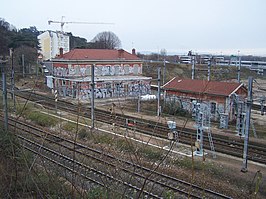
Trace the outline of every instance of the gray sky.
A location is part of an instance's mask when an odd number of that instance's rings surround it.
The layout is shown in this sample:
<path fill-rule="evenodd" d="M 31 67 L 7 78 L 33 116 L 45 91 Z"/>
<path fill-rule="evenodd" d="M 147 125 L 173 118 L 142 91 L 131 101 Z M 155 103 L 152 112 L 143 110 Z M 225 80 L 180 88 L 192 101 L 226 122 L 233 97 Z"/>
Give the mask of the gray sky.
<path fill-rule="evenodd" d="M 125 50 L 131 51 L 132 47 L 136 48 L 137 52 L 142 52 L 147 51 L 158 52 L 162 49 L 166 49 L 167 53 L 185 53 L 189 50 L 199 53 L 205 52 L 209 52 L 217 54 L 237 54 L 239 50 L 241 54 L 266 55 L 266 0 L 134 0 L 130 1 L 122 0 L 63 0 L 47 0 L 43 1 L 31 0 L 2 0 L 0 7 L 0 17 L 4 19 L 18 28 L 27 28 L 31 26 L 36 26 L 38 30 L 60 30 L 60 24 L 56 24 L 48 25 L 48 20 L 60 21 L 62 16 L 65 16 L 65 21 L 82 22 L 80 21 L 93 22 L 107 22 L 115 23 L 115 25 L 101 25 L 67 24 L 64 26 L 64 30 L 72 33 L 76 36 L 84 37 L 89 41 L 98 33 L 104 31 L 112 31 L 119 37 Z"/>

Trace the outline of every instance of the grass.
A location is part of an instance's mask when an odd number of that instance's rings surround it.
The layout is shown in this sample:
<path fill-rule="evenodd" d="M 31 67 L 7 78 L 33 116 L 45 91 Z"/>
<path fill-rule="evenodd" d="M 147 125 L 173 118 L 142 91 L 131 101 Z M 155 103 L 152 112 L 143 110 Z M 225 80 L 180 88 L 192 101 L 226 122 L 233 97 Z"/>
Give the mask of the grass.
<path fill-rule="evenodd" d="M 40 112 L 38 109 L 34 108 L 34 106 L 35 105 L 27 103 L 29 104 L 17 104 L 16 109 L 17 116 L 18 115 L 20 115 L 30 120 L 38 125 L 45 127 L 49 127 L 54 126 L 59 122 L 59 120 L 46 114 Z"/>
<path fill-rule="evenodd" d="M 112 190 L 102 187 L 97 187 L 92 189 L 88 192 L 87 197 L 89 199 L 101 199 L 118 198 L 122 198 L 122 195 L 116 192 L 115 192 Z"/>
<path fill-rule="evenodd" d="M 113 138 L 115 137 L 105 134 L 97 134 L 99 135 L 94 135 L 94 143 L 100 144 L 104 144 L 115 147 L 118 151 L 129 153 L 136 153 L 137 151 L 138 155 L 139 155 L 149 160 L 156 161 L 157 161 L 163 158 L 164 152 L 161 150 L 153 148 L 154 147 L 143 146 L 135 145 L 137 144 L 131 142 L 131 140 L 127 139 Z M 85 135 L 85 132 L 81 133 L 83 134 L 84 133 Z"/>
<path fill-rule="evenodd" d="M 115 145 L 118 150 L 124 152 L 135 152 L 135 148 L 136 148 L 133 144 L 133 143 L 128 140 L 122 139 L 120 139 L 116 141 L 116 145 Z"/>
<path fill-rule="evenodd" d="M 28 113 L 29 114 L 23 115 L 28 119 L 29 119 L 33 122 L 34 122 L 38 125 L 45 127 L 49 127 L 54 126 L 59 122 L 58 119 L 57 119 L 46 114 L 41 113 L 37 111 L 32 111 Z"/>
<path fill-rule="evenodd" d="M 212 163 L 211 162 L 201 161 L 194 160 L 194 164 L 192 163 L 192 159 L 187 157 L 183 157 L 185 158 L 179 158 L 173 161 L 173 164 L 179 167 L 186 169 L 193 169 L 196 171 L 208 171 L 208 173 L 213 175 L 216 176 L 220 176 L 225 174 L 225 171 L 220 167 L 219 166 Z"/>
<path fill-rule="evenodd" d="M 96 134 L 98 135 L 93 135 L 93 142 L 96 144 L 100 143 L 102 144 L 113 145 L 114 143 L 113 137 L 109 136 L 111 135 L 105 134 Z"/>
<path fill-rule="evenodd" d="M 150 160 L 157 161 L 163 158 L 164 152 L 161 150 L 156 149 L 151 147 L 146 147 L 148 146 L 140 148 L 140 150 L 139 151 L 142 156 Z"/>
<path fill-rule="evenodd" d="M 16 111 L 17 115 L 25 115 L 29 114 L 33 109 L 34 111 L 34 105 L 29 103 L 25 105 L 25 103 L 18 103 L 16 106 Z"/>
<path fill-rule="evenodd" d="M 63 122 L 63 124 L 61 126 L 62 129 L 69 132 L 75 132 L 77 128 L 77 124 L 72 122 Z"/>
<path fill-rule="evenodd" d="M 259 138 L 266 139 L 266 129 L 265 125 L 261 125 L 254 123 L 254 128 L 255 126 L 256 133 L 258 137 Z M 250 132 L 251 136 L 253 136 L 253 130 L 251 127 Z"/>
<path fill-rule="evenodd" d="M 191 78 L 191 64 L 173 64 L 171 63 L 166 65 L 166 73 L 165 82 L 169 81 L 170 80 L 174 77 L 187 78 Z M 214 80 L 220 81 L 224 80 L 235 79 L 237 78 L 237 67 L 233 66 L 212 66 L 211 69 L 211 79 Z M 143 64 L 143 75 L 146 76 L 152 77 L 153 79 L 157 79 L 157 73 L 158 67 L 162 67 L 161 64 L 157 63 L 151 63 L 147 64 Z M 196 64 L 196 69 L 195 78 L 198 79 L 206 79 L 207 77 L 207 71 L 203 71 L 202 69 L 207 69 L 207 65 L 202 65 Z M 250 69 L 243 67 L 241 69 L 241 80 L 246 79 L 250 76 L 252 76 L 256 78 L 263 78 L 263 76 L 259 76 L 255 71 L 248 70 Z"/>

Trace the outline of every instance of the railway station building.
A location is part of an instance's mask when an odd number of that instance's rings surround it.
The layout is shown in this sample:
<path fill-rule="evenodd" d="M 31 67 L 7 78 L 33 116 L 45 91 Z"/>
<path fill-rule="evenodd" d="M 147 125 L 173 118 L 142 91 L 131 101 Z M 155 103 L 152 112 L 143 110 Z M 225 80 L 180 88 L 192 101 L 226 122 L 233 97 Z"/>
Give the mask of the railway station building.
<path fill-rule="evenodd" d="M 177 103 L 182 108 L 191 112 L 193 108 L 193 102 L 201 102 L 208 103 L 210 107 L 210 111 L 212 119 L 217 120 L 220 114 L 227 114 L 230 121 L 236 119 L 236 100 L 242 99 L 243 101 L 247 96 L 248 92 L 246 88 L 243 83 L 231 82 L 209 81 L 205 80 L 191 79 L 182 79 L 175 77 L 164 85 L 163 87 L 165 94 L 165 101 Z"/>
<path fill-rule="evenodd" d="M 135 49 L 132 50 L 131 54 L 122 49 L 118 50 L 100 49 L 74 49 L 69 52 L 64 54 L 61 50 L 60 55 L 50 61 L 44 63 L 46 67 L 51 73 L 47 80 L 51 88 L 58 91 L 59 95 L 65 97 L 69 97 L 83 99 L 89 99 L 91 95 L 92 79 L 91 68 L 94 67 L 95 98 L 133 97 L 148 94 L 151 92 L 150 86 L 152 77 L 146 77 L 142 75 L 142 60 L 136 56 Z"/>

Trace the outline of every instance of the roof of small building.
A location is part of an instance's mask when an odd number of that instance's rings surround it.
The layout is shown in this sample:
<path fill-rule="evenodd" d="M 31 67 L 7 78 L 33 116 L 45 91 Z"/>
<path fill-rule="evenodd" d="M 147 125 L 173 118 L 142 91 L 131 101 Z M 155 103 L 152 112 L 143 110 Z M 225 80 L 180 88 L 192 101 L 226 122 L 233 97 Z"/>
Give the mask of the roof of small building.
<path fill-rule="evenodd" d="M 241 87 L 243 86 L 243 84 L 235 82 L 228 82 L 212 81 L 193 79 L 195 80 L 189 79 L 181 79 L 177 77 L 175 77 L 162 87 L 166 90 L 170 90 L 189 93 L 203 94 L 216 95 L 225 96 L 229 96 Z"/>
<path fill-rule="evenodd" d="M 122 49 L 117 50 L 113 49 L 74 49 L 62 55 L 59 55 L 56 59 L 75 60 L 120 60 L 141 60 L 136 55 L 128 53 L 128 52 Z"/>

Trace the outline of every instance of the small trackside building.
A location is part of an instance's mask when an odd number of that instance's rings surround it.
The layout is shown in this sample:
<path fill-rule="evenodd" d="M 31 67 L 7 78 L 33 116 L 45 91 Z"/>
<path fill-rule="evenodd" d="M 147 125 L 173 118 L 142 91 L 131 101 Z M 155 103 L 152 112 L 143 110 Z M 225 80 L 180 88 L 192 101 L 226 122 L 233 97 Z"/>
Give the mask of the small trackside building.
<path fill-rule="evenodd" d="M 178 102 L 182 108 L 191 111 L 192 109 L 192 102 L 196 100 L 198 102 L 205 102 L 210 103 L 211 113 L 213 119 L 217 119 L 221 113 L 224 114 L 224 113 L 228 114 L 230 120 L 235 119 L 235 111 L 234 106 L 235 108 L 234 100 L 236 96 L 237 96 L 243 99 L 247 97 L 247 89 L 242 83 L 232 82 L 228 82 L 212 81 L 193 79 L 195 80 L 189 79 L 182 79 L 175 77 L 163 86 L 164 92 L 165 92 L 166 100 L 169 100 Z"/>
<path fill-rule="evenodd" d="M 58 91 L 59 95 L 65 97 L 69 96 L 73 98 L 86 99 L 90 98 L 91 94 L 91 76 L 92 78 L 91 69 L 94 64 L 94 78 L 95 88 L 94 92 L 96 98 L 130 97 L 149 94 L 150 92 L 151 77 L 142 76 L 142 60 L 137 57 L 135 53 L 135 49 L 132 50 L 132 54 L 127 52 L 122 49 L 118 50 L 100 49 L 74 49 L 69 52 L 64 54 L 61 52 L 59 56 L 49 62 L 44 63 L 50 71 L 52 75 L 53 89 Z"/>

